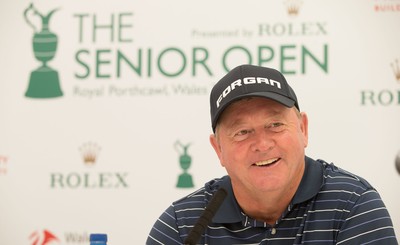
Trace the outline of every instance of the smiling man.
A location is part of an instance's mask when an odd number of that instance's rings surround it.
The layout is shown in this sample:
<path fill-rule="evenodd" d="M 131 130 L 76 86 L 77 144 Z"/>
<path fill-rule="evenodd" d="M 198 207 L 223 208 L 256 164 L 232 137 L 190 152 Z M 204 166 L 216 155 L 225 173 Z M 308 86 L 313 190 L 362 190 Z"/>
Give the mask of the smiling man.
<path fill-rule="evenodd" d="M 222 165 L 229 175 L 209 181 L 203 188 L 173 203 L 158 219 L 149 234 L 146 244 L 302 244 L 306 243 L 321 244 L 397 244 L 391 219 L 387 210 L 377 191 L 364 179 L 321 160 L 314 160 L 304 154 L 308 143 L 308 119 L 306 114 L 300 110 L 296 95 L 281 73 L 273 69 L 249 65 L 242 65 L 232 70 L 215 85 L 210 96 L 212 133 L 210 141 Z M 213 217 L 201 232 L 198 241 L 192 241 L 190 232 L 207 211 L 213 196 L 220 189 L 226 190 L 227 196 Z"/>

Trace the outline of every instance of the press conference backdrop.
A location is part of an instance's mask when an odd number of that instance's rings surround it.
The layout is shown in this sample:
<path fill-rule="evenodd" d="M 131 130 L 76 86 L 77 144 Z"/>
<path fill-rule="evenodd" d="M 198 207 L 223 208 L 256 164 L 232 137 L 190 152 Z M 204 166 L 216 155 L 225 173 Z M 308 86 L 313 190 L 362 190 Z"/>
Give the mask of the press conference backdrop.
<path fill-rule="evenodd" d="M 308 112 L 310 137 L 307 154 L 314 158 L 322 158 L 369 180 L 381 194 L 393 219 L 396 233 L 400 234 L 399 168 L 400 164 L 400 0 L 311 1 L 307 0 L 193 1 L 134 1 L 41 0 L 37 1 L 1 1 L 1 30 L 0 137 L 0 244 L 66 244 L 71 245 L 88 244 L 88 234 L 95 232 L 108 233 L 110 244 L 143 244 L 153 223 L 171 202 L 203 186 L 204 182 L 225 174 L 208 140 L 211 131 L 209 115 L 209 92 L 215 82 L 236 65 L 247 63 L 273 67 L 283 72 L 298 94 L 301 110 Z"/>

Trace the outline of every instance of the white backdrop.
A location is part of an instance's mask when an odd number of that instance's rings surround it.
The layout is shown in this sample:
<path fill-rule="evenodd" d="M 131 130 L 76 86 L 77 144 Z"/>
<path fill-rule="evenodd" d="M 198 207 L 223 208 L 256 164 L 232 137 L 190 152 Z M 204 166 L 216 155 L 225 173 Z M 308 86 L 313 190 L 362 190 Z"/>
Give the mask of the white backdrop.
<path fill-rule="evenodd" d="M 400 201 L 398 197 L 400 178 L 394 164 L 400 150 L 400 34 L 400 0 L 302 1 L 295 0 L 207 1 L 198 2 L 177 0 L 161 1 L 76 1 L 42 0 L 37 1 L 3 1 L 0 5 L 1 20 L 0 59 L 1 75 L 0 92 L 0 244 L 88 244 L 88 235 L 93 232 L 108 233 L 110 244 L 143 244 L 153 223 L 171 202 L 199 188 L 208 180 L 225 174 L 207 139 L 211 132 L 208 98 L 212 85 L 230 69 L 242 63 L 260 64 L 281 70 L 297 92 L 301 109 L 309 114 L 310 143 L 307 152 L 309 156 L 326 160 L 366 178 L 378 189 L 393 219 L 396 233 L 400 235 Z M 180 164 L 181 155 L 191 159 L 189 165 Z M 178 185 L 179 176 L 184 172 L 187 179 Z"/>

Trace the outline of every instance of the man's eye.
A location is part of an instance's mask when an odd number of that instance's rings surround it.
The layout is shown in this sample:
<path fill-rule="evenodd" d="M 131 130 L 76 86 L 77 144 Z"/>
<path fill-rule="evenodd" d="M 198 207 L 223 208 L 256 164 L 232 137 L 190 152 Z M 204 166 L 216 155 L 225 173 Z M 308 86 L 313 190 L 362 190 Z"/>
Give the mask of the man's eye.
<path fill-rule="evenodd" d="M 283 125 L 283 123 L 277 122 L 275 123 L 273 123 L 269 126 L 272 128 L 274 128 L 279 127 Z"/>
<path fill-rule="evenodd" d="M 284 124 L 280 122 L 274 122 L 276 123 L 272 123 L 266 127 L 270 129 L 273 131 L 278 132 L 284 129 Z"/>
<path fill-rule="evenodd" d="M 240 130 L 235 133 L 233 138 L 234 138 L 235 141 L 241 141 L 247 139 L 252 131 L 253 130 L 249 130 L 245 129 L 244 130 Z"/>
<path fill-rule="evenodd" d="M 242 136 L 247 134 L 251 131 L 247 130 L 242 130 L 238 131 L 235 135 L 236 136 Z"/>

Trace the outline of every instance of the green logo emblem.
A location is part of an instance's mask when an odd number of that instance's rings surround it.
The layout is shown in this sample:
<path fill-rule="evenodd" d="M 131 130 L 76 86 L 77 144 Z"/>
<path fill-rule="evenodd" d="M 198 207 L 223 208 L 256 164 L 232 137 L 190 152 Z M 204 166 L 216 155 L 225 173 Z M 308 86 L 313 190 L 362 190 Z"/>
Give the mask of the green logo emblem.
<path fill-rule="evenodd" d="M 188 148 L 190 144 L 184 145 L 179 141 L 177 141 L 174 146 L 180 155 L 179 158 L 179 164 L 183 171 L 183 173 L 179 175 L 178 180 L 176 187 L 181 188 L 189 188 L 194 187 L 192 177 L 187 171 L 189 168 L 191 164 L 191 157 L 187 152 Z"/>
<path fill-rule="evenodd" d="M 57 36 L 49 30 L 49 22 L 50 18 L 57 9 L 52 10 L 46 15 L 41 14 L 31 3 L 30 5 L 24 12 L 24 17 L 27 24 L 33 28 L 34 32 L 33 41 L 32 40 L 34 55 L 37 60 L 42 62 L 42 66 L 31 72 L 28 89 L 25 94 L 26 97 L 35 98 L 51 98 L 63 96 L 60 86 L 58 72 L 47 65 L 48 62 L 54 58 L 58 42 Z M 42 28 L 39 32 L 30 19 L 32 15 L 40 17 Z"/>

